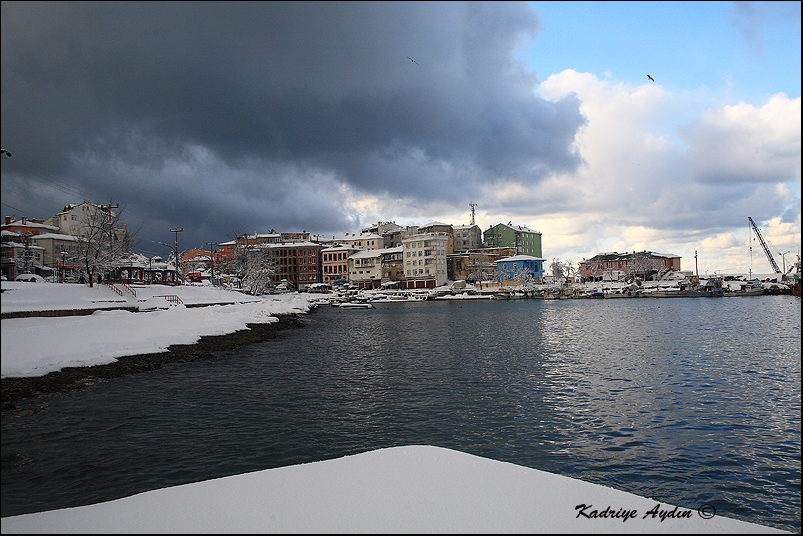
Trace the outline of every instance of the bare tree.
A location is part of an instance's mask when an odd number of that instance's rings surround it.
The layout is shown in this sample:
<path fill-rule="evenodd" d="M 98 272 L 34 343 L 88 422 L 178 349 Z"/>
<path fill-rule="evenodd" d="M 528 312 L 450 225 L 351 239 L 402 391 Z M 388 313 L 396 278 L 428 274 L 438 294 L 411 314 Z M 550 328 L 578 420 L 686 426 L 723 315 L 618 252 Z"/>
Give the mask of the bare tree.
<path fill-rule="evenodd" d="M 96 274 L 110 273 L 120 266 L 120 262 L 127 253 L 126 249 L 130 243 L 128 232 L 119 226 L 123 210 L 114 212 L 111 206 L 91 205 L 91 210 L 81 211 L 79 225 L 74 228 L 73 234 L 76 238 L 76 249 L 69 257 L 72 261 L 81 264 L 90 288 L 94 285 Z"/>
<path fill-rule="evenodd" d="M 637 282 L 640 275 L 645 281 L 651 276 L 659 272 L 659 263 L 648 251 L 642 251 L 632 254 L 632 263 L 628 263 L 628 275 L 632 277 L 634 282 Z"/>
<path fill-rule="evenodd" d="M 590 275 L 592 281 L 596 282 L 598 279 L 602 279 L 602 269 L 599 262 L 592 262 L 588 261 L 587 264 L 587 269 Z"/>
<path fill-rule="evenodd" d="M 564 263 L 565 276 L 568 278 L 574 278 L 578 275 L 579 271 L 578 266 L 571 260 L 569 260 Z"/>

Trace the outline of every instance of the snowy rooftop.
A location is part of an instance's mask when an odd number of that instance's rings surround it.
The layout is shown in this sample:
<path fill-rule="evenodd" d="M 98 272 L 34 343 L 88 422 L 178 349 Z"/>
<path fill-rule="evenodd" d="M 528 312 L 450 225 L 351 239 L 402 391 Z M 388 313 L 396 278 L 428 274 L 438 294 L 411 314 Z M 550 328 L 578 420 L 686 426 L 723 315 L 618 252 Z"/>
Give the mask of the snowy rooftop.
<path fill-rule="evenodd" d="M 546 259 L 541 258 L 528 255 L 521 254 L 517 255 L 500 259 L 495 262 L 506 262 L 527 261 L 545 261 Z"/>
<path fill-rule="evenodd" d="M 30 237 L 32 240 L 49 239 L 61 240 L 66 241 L 78 241 L 78 238 L 72 235 L 68 235 L 59 233 L 44 233 Z"/>

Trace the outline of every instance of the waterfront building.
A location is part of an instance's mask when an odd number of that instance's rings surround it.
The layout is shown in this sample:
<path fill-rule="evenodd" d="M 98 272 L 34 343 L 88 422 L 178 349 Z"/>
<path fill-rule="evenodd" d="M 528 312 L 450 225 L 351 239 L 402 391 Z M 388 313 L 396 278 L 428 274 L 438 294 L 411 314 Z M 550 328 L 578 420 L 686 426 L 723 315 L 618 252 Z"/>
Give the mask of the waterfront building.
<path fill-rule="evenodd" d="M 403 227 L 391 221 L 392 222 L 379 222 L 369 227 L 362 229 L 362 233 L 372 233 L 383 237 L 384 245 L 385 249 L 401 246 L 401 239 L 407 230 Z"/>
<path fill-rule="evenodd" d="M 447 247 L 449 243 L 449 237 L 447 233 L 436 232 L 409 236 L 403 239 L 403 255 L 406 284 L 407 288 L 432 288 L 445 284 L 447 280 Z"/>
<path fill-rule="evenodd" d="M 522 254 L 503 258 L 496 261 L 497 269 L 497 279 L 501 282 L 505 283 L 522 284 L 529 282 L 543 281 L 544 271 L 543 264 L 545 259 Z"/>
<path fill-rule="evenodd" d="M 580 274 L 583 281 L 598 280 L 617 280 L 629 277 L 637 277 L 644 281 L 659 278 L 668 272 L 681 270 L 681 256 L 669 253 L 658 253 L 646 250 L 638 252 L 608 252 L 600 253 L 589 259 L 583 259 L 579 264 Z"/>
<path fill-rule="evenodd" d="M 360 251 L 364 251 L 364 248 L 348 245 L 336 245 L 336 246 L 325 248 L 321 250 L 322 282 L 331 285 L 348 282 L 349 278 L 348 260 L 350 256 Z"/>
<path fill-rule="evenodd" d="M 382 271 L 381 256 L 384 249 L 365 249 L 356 252 L 349 256 L 348 261 L 348 275 L 349 283 L 360 288 L 364 288 L 371 289 L 380 287 L 382 282 Z"/>
<path fill-rule="evenodd" d="M 469 251 L 457 252 L 447 256 L 447 276 L 452 281 L 463 280 L 475 283 L 495 279 L 497 267 L 496 263 L 499 259 L 516 255 L 518 251 L 513 247 L 499 248 L 477 249 Z"/>
<path fill-rule="evenodd" d="M 285 280 L 300 291 L 305 290 L 309 285 L 321 282 L 321 252 L 324 248 L 321 244 L 304 240 L 277 243 L 263 244 L 255 247 L 268 249 L 274 268 L 273 282 L 277 285 Z"/>
<path fill-rule="evenodd" d="M 445 234 L 447 238 L 446 255 L 454 253 L 454 247 L 453 243 L 454 237 L 453 225 L 435 221 L 417 227 L 417 234 L 440 233 Z"/>
<path fill-rule="evenodd" d="M 380 256 L 382 268 L 382 284 L 386 286 L 395 285 L 400 287 L 405 277 L 403 257 L 403 245 L 398 247 L 386 248 L 382 251 Z"/>
<path fill-rule="evenodd" d="M 541 258 L 542 254 L 542 234 L 539 232 L 520 225 L 514 225 L 510 222 L 507 224 L 500 223 L 491 227 L 483 233 L 483 243 L 486 248 L 497 247 L 515 247 L 518 254 L 523 254 Z"/>

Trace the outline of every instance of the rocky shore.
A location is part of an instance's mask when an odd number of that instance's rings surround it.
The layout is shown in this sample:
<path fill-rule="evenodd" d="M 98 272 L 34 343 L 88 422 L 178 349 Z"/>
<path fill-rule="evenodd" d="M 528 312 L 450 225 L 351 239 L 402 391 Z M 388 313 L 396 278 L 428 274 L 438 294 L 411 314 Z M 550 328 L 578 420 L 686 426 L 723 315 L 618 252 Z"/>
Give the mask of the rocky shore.
<path fill-rule="evenodd" d="M 224 335 L 204 336 L 195 344 L 181 345 L 172 345 L 164 352 L 124 356 L 111 363 L 84 367 L 67 367 L 43 376 L 29 377 L 9 377 L 0 379 L 0 389 L 3 411 L 16 409 L 15 401 L 40 394 L 79 389 L 91 384 L 100 379 L 108 379 L 136 373 L 157 370 L 167 363 L 180 363 L 199 360 L 216 359 L 215 353 L 230 350 L 239 346 L 256 343 L 276 338 L 283 330 L 304 327 L 304 321 L 296 314 L 275 315 L 280 321 L 268 324 L 248 324 L 248 329 Z"/>

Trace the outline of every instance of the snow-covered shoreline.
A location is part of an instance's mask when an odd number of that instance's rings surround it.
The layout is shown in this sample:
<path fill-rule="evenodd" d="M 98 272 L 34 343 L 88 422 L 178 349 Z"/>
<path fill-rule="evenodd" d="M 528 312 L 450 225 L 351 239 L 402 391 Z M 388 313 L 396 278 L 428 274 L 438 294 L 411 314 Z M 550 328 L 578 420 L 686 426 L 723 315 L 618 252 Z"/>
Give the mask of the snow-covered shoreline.
<path fill-rule="evenodd" d="M 2 365 L 0 371 L 2 377 L 42 376 L 65 367 L 79 367 L 110 363 L 118 357 L 166 351 L 171 344 L 194 344 L 203 336 L 228 334 L 247 328 L 247 324 L 273 323 L 277 321 L 276 315 L 309 312 L 312 294 L 288 294 L 254 297 L 210 287 L 180 286 L 174 287 L 154 286 L 137 288 L 137 297 L 121 297 L 106 286 L 91 288 L 79 285 L 41 284 L 3 281 L 2 312 L 124 307 L 130 306 L 153 310 L 141 313 L 124 310 L 99 310 L 86 316 L 4 318 L 0 325 Z M 163 295 L 177 295 L 184 304 L 172 307 Z M 196 308 L 191 305 L 227 303 Z"/>
<path fill-rule="evenodd" d="M 696 509 L 680 508 L 618 490 L 554 474 L 434 446 L 403 446 L 376 450 L 337 459 L 278 468 L 155 490 L 99 504 L 3 518 L 0 522 L 3 533 L 166 533 L 274 533 L 278 532 L 325 533 L 352 532 L 389 533 L 424 532 L 449 533 L 783 533 L 776 529 L 714 515 L 711 505 L 701 505 Z"/>

